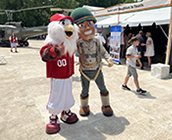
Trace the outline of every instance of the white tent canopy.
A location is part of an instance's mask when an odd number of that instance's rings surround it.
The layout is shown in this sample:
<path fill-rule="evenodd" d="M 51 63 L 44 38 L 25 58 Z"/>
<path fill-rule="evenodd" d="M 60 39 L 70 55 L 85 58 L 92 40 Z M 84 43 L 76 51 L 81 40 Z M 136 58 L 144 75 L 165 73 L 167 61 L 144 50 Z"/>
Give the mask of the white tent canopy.
<path fill-rule="evenodd" d="M 164 7 L 166 8 L 155 9 L 143 11 L 135 13 L 134 16 L 131 17 L 125 21 L 122 21 L 121 24 L 122 26 L 126 26 L 128 24 L 130 27 L 135 26 L 139 26 L 137 25 L 141 24 L 141 26 L 149 26 L 153 24 L 154 22 L 157 25 L 169 24 L 170 22 L 170 17 L 171 7 Z"/>
<path fill-rule="evenodd" d="M 145 0 L 145 1 L 134 4 L 126 4 L 121 6 L 117 6 L 101 10 L 96 11 L 92 11 L 98 22 L 96 23 L 98 27 L 102 27 L 101 26 L 105 27 L 117 25 L 125 26 L 128 25 L 131 27 L 134 26 L 138 26 L 139 24 L 142 26 L 150 26 L 154 23 L 158 25 L 169 24 L 170 22 L 170 18 L 171 8 L 172 2 L 169 0 Z M 133 6 L 136 6 L 136 8 L 131 10 L 132 5 Z M 137 5 L 141 7 L 140 10 L 138 7 L 137 9 Z M 130 9 L 130 10 L 127 11 L 126 8 Z M 117 12 L 112 12 L 112 11 L 116 11 Z M 119 10 L 124 9 L 121 11 Z M 151 8 L 150 6 L 151 4 Z M 109 10 L 109 14 L 108 12 Z"/>
<path fill-rule="evenodd" d="M 120 14 L 106 17 L 105 19 L 105 16 L 103 20 L 100 20 L 99 18 L 95 18 L 99 21 L 96 23 L 98 27 L 104 26 L 102 27 L 114 26 L 119 24 L 120 25 L 126 25 L 123 23 L 127 23 L 125 22 L 136 14 L 137 13 L 128 13 L 124 14 Z M 102 19 L 102 17 L 100 18 Z M 122 23 L 124 24 L 121 24 Z"/>
<path fill-rule="evenodd" d="M 103 7 L 97 7 L 93 6 L 83 5 L 84 8 L 86 8 L 91 11 L 96 10 L 101 10 L 105 8 Z"/>
<path fill-rule="evenodd" d="M 98 21 L 96 24 L 98 27 L 102 27 L 100 26 L 106 27 L 113 26 L 117 25 L 117 22 L 118 18 L 117 20 L 118 16 L 116 15 L 114 16 L 109 16 L 103 20 Z"/>

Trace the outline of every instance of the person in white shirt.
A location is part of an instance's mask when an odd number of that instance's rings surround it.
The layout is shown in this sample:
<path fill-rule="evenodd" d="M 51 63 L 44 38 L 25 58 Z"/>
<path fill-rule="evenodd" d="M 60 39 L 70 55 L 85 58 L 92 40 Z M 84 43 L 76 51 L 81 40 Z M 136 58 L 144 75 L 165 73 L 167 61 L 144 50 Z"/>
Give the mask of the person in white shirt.
<path fill-rule="evenodd" d="M 154 52 L 154 45 L 153 41 L 151 37 L 151 33 L 149 32 L 147 32 L 146 35 L 147 39 L 146 44 L 142 43 L 142 45 L 146 45 L 146 51 L 144 55 L 145 56 L 147 56 L 148 60 L 148 66 L 150 69 L 151 65 L 151 58 L 149 57 L 153 57 L 155 53 Z"/>
<path fill-rule="evenodd" d="M 95 37 L 96 38 L 98 38 L 102 44 L 103 46 L 106 42 L 106 41 L 102 35 L 100 30 L 99 32 L 98 30 L 98 32 Z"/>
<path fill-rule="evenodd" d="M 110 32 L 107 36 L 107 38 L 106 45 L 107 43 L 106 48 L 107 52 L 110 53 L 110 40 L 111 36 Z"/>
<path fill-rule="evenodd" d="M 9 38 L 11 45 L 11 52 L 13 52 L 13 47 L 15 47 L 15 52 L 17 53 L 18 52 L 17 49 L 17 45 L 18 43 L 17 38 L 14 33 L 11 34 L 13 35 L 9 37 Z"/>
<path fill-rule="evenodd" d="M 132 43 L 132 45 L 127 49 L 126 56 L 127 59 L 126 62 L 128 69 L 127 74 L 124 80 L 124 82 L 122 86 L 122 89 L 127 90 L 131 90 L 127 85 L 128 81 L 131 75 L 132 76 L 133 74 L 134 81 L 136 88 L 136 92 L 140 94 L 141 95 L 145 96 L 145 94 L 143 93 L 147 92 L 146 90 L 142 90 L 140 87 L 138 79 L 138 76 L 136 68 L 136 61 L 137 59 L 140 65 L 141 68 L 142 66 L 142 64 L 139 58 L 141 58 L 141 57 L 138 51 L 137 46 L 139 45 L 140 41 L 138 37 L 132 37 L 131 41 Z"/>

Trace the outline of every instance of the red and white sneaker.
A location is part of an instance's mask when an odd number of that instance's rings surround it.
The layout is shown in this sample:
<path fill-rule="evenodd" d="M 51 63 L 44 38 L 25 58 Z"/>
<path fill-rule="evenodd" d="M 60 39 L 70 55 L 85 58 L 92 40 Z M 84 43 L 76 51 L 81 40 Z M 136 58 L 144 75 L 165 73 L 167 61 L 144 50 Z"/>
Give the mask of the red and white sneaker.
<path fill-rule="evenodd" d="M 61 114 L 61 118 L 60 119 L 65 123 L 71 124 L 77 122 L 78 120 L 78 118 L 76 114 L 71 112 L 70 110 L 66 111 L 63 111 Z"/>
<path fill-rule="evenodd" d="M 46 133 L 50 134 L 57 133 L 60 129 L 60 124 L 59 124 L 57 115 L 53 116 L 54 115 L 50 116 L 50 124 L 49 122 L 46 126 Z"/>

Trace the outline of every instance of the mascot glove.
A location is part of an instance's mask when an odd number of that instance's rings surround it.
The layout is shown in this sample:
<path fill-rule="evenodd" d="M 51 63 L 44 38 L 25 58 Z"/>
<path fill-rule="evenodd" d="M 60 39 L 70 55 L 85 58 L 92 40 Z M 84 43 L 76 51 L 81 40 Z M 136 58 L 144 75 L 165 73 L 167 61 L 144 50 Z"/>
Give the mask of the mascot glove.
<path fill-rule="evenodd" d="M 54 52 L 56 53 L 56 57 L 61 57 L 61 54 L 60 49 L 57 43 L 52 49 L 54 48 Z"/>
<path fill-rule="evenodd" d="M 65 47 L 63 43 L 65 43 L 63 42 L 59 44 L 57 44 L 55 45 L 55 49 L 54 50 L 58 57 L 59 56 L 66 54 L 65 53 Z"/>
<path fill-rule="evenodd" d="M 109 59 L 108 62 L 108 67 L 112 67 L 113 65 L 114 64 L 112 59 Z"/>

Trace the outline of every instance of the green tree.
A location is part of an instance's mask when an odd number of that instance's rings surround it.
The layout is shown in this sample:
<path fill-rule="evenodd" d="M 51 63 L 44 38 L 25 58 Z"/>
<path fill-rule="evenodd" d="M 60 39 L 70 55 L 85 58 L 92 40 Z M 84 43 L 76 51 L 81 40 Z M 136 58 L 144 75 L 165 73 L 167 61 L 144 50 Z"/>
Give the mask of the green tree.
<path fill-rule="evenodd" d="M 142 1 L 144 0 L 125 0 L 124 3 L 133 3 Z"/>
<path fill-rule="evenodd" d="M 56 0 L 56 7 L 59 8 L 73 9 L 79 6 L 79 2 L 78 2 L 75 0 Z"/>
<path fill-rule="evenodd" d="M 109 1 L 101 0 L 94 0 L 96 1 L 90 0 L 86 0 L 88 1 L 88 5 L 100 7 L 108 7 L 113 6 L 118 4 L 123 3 L 123 0 L 107 0 Z"/>
<path fill-rule="evenodd" d="M 124 3 L 134 3 L 136 1 L 132 0 L 125 0 Z"/>
<path fill-rule="evenodd" d="M 13 13 L 13 21 L 23 21 L 23 23 L 27 26 L 39 26 L 44 24 L 48 24 L 49 23 L 49 19 L 51 15 L 52 11 L 51 13 L 50 8 L 46 8 L 48 9 L 40 9 L 25 11 Z M 35 7 L 49 5 L 55 5 L 56 0 L 43 0 L 45 1 L 39 0 L 29 0 L 31 1 L 25 0 L 1 0 L 0 3 L 0 9 L 7 10 L 17 10 L 22 9 Z M 7 16 L 5 15 L 0 15 L 0 23 L 3 24 L 7 21 Z M 1 12 L 3 12 L 2 10 Z"/>

